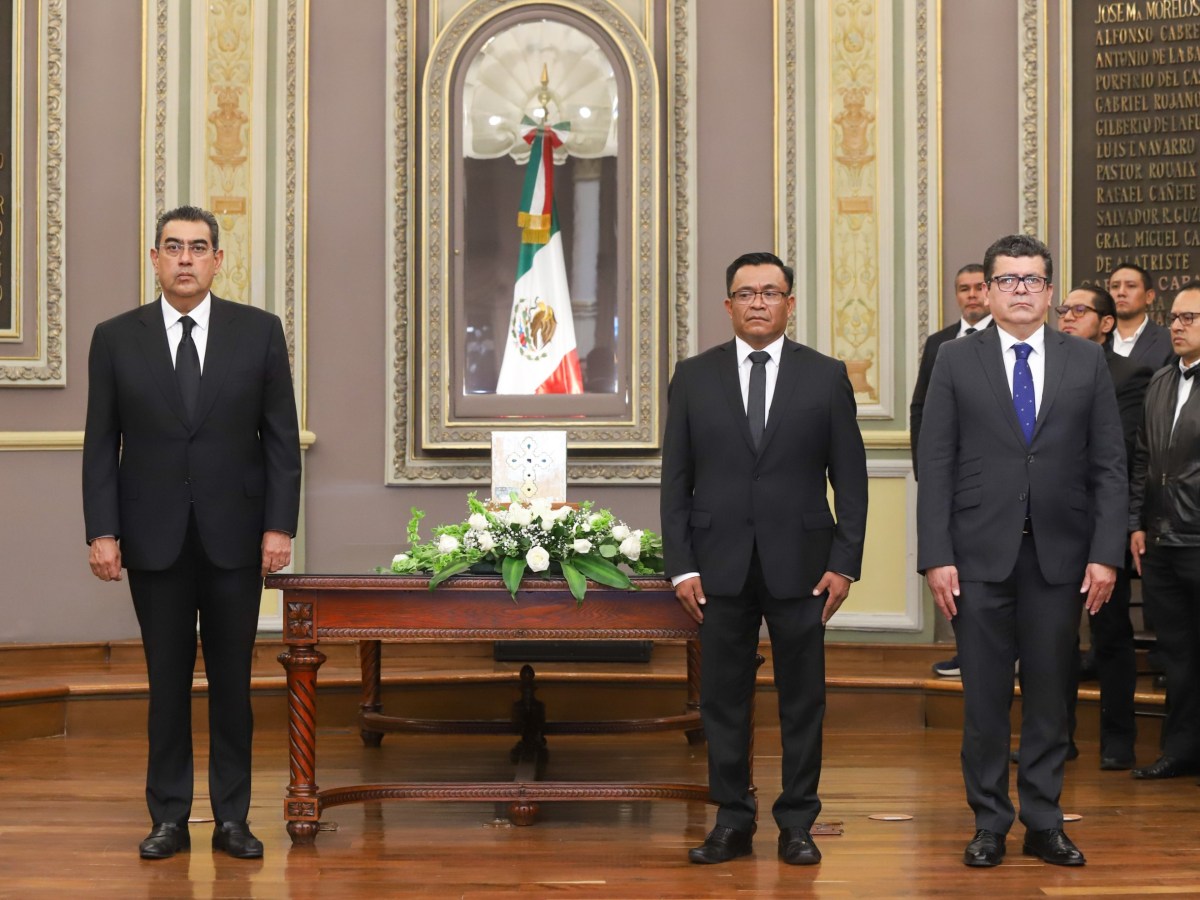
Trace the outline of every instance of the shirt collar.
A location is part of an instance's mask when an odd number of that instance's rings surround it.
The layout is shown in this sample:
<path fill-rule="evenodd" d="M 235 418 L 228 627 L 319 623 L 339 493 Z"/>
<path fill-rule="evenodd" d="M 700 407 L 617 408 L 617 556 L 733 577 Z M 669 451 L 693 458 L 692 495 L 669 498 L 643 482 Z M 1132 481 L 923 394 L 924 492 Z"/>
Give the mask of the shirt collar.
<path fill-rule="evenodd" d="M 207 330 L 212 306 L 211 292 L 206 295 L 203 301 L 188 314 L 199 328 Z M 165 326 L 168 330 L 172 327 L 181 319 L 183 314 L 177 311 L 173 306 L 160 296 Z"/>
<path fill-rule="evenodd" d="M 1118 331 L 1114 331 L 1114 339 L 1125 343 L 1135 343 L 1145 330 L 1150 320 L 1147 314 L 1133 335 L 1128 338 L 1123 338 Z"/>
<path fill-rule="evenodd" d="M 735 336 L 735 347 L 737 355 L 738 365 L 741 366 L 745 364 L 747 358 L 755 349 L 739 337 Z M 785 338 L 782 334 L 780 337 L 762 349 L 769 353 L 772 361 L 778 364 L 780 359 Z"/>
<path fill-rule="evenodd" d="M 1016 343 L 1024 343 L 1030 346 L 1033 353 L 1044 354 L 1045 336 L 1046 327 L 1044 325 L 1023 341 L 1021 341 L 1009 333 L 1001 326 L 997 324 L 996 329 L 998 331 L 1001 344 L 1002 352 L 1007 353 Z"/>
<path fill-rule="evenodd" d="M 965 320 L 960 319 L 959 328 L 957 336 L 961 337 L 965 335 L 968 328 L 974 328 L 976 332 L 984 330 L 990 326 L 992 322 L 992 316 L 990 313 L 973 325 L 968 324 Z"/>

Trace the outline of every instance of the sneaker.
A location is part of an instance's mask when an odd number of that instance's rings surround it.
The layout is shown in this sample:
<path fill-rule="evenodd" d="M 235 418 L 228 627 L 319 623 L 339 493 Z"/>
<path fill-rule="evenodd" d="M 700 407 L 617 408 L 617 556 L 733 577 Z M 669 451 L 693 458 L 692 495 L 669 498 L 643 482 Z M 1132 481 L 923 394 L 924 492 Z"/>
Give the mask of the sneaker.
<path fill-rule="evenodd" d="M 932 670 L 935 675 L 941 677 L 959 677 L 961 673 L 958 657 L 956 656 L 948 660 L 934 663 L 932 666 Z"/>

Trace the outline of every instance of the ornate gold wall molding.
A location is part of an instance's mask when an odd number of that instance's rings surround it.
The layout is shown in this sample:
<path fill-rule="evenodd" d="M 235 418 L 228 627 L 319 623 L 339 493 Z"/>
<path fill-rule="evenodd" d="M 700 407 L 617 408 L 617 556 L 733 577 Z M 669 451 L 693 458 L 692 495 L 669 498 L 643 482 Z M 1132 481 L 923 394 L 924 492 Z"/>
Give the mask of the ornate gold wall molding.
<path fill-rule="evenodd" d="M 1047 186 L 1047 168 L 1046 45 L 1046 8 L 1042 0 L 1022 0 L 1018 10 L 1018 26 L 1020 81 L 1019 92 L 1020 176 L 1019 186 L 1020 196 L 1019 212 L 1021 232 L 1046 240 L 1048 227 Z"/>
<path fill-rule="evenodd" d="M 845 361 L 856 391 L 860 418 L 905 423 L 905 400 L 915 374 L 919 346 L 929 329 L 940 269 L 937 122 L 938 0 L 849 0 L 811 4 L 797 0 L 778 0 L 776 7 L 776 233 L 779 252 L 795 263 L 812 314 L 800 313 L 794 329 L 799 340 L 815 325 L 808 343 Z"/>
<path fill-rule="evenodd" d="M 13 352 L 0 354 L 0 387 L 60 387 L 66 384 L 65 352 L 66 330 L 65 292 L 65 71 L 66 0 L 38 0 L 38 46 L 37 69 L 38 97 L 36 127 L 38 152 L 37 165 L 36 239 L 38 264 L 36 290 L 35 332 L 31 340 L 27 328 L 22 327 L 21 343 L 13 346 Z M 18 232 L 24 230 L 25 215 L 14 215 L 13 226 Z M 14 132 L 14 146 L 26 131 Z M 23 205 L 14 213 L 22 214 L 27 211 Z M 26 294 L 20 290 L 17 300 Z"/>
<path fill-rule="evenodd" d="M 303 427 L 306 421 L 305 237 L 308 23 L 308 0 L 218 0 L 190 5 L 190 16 L 172 0 L 143 0 L 142 248 L 144 253 L 152 243 L 156 218 L 165 210 L 186 203 L 209 208 L 218 218 L 226 262 L 213 287 L 216 294 L 275 312 L 284 322 Z M 142 267 L 142 302 L 152 301 L 158 292 L 147 254 Z"/>

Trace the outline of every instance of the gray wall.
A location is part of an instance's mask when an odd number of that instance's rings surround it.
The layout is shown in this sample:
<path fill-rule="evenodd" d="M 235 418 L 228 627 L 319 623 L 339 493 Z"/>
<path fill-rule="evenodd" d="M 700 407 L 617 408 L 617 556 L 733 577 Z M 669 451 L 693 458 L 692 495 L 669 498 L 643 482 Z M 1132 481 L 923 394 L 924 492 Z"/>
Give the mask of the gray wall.
<path fill-rule="evenodd" d="M 385 191 L 383 114 L 386 87 L 384 2 L 355 3 L 352 14 L 341 0 L 311 0 L 308 207 L 308 426 L 318 438 L 306 457 L 306 546 L 308 571 L 361 572 L 388 560 L 400 546 L 411 505 L 427 509 L 430 523 L 458 519 L 464 506 L 462 488 L 385 488 Z M 69 3 L 67 47 L 67 249 L 68 386 L 62 390 L 0 389 L 0 431 L 78 430 L 83 428 L 88 341 L 95 323 L 136 305 L 141 257 L 138 232 L 141 2 Z M 737 252 L 773 244 L 772 55 L 744 49 L 771 46 L 772 0 L 698 3 L 698 294 L 698 343 L 703 349 L 728 337 L 728 319 L 722 306 L 724 266 Z M 137 636 L 125 585 L 100 585 L 88 572 L 79 497 L 79 451 L 0 453 L 0 544 L 5 576 L 0 582 L 0 642 L 99 641 Z M 979 258 L 994 236 L 1017 228 L 1016 14 L 1008 5 L 986 0 L 943 2 L 943 258 L 950 273 L 962 262 Z M 633 523 L 657 527 L 657 490 L 653 487 L 589 488 L 589 495 Z M 946 277 L 945 300 L 954 306 Z"/>

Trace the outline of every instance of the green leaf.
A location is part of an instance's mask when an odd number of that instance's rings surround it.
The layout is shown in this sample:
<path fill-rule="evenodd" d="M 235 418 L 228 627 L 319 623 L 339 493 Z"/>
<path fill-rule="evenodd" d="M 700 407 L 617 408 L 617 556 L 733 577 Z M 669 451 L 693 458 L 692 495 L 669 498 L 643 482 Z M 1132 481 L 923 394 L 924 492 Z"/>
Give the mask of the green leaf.
<path fill-rule="evenodd" d="M 580 555 L 573 559 L 574 566 L 585 576 L 598 583 L 617 588 L 627 589 L 631 586 L 630 577 L 610 562 L 604 559 L 589 555 Z"/>
<path fill-rule="evenodd" d="M 519 587 L 527 565 L 524 557 L 505 557 L 503 561 L 502 572 L 504 584 L 514 598 Z"/>
<path fill-rule="evenodd" d="M 560 565 L 564 576 L 573 595 L 577 601 L 583 601 L 586 593 L 586 577 L 573 565 L 569 562 L 563 560 Z"/>
<path fill-rule="evenodd" d="M 448 578 L 467 569 L 473 564 L 473 560 L 469 559 L 464 559 L 449 565 L 437 571 L 430 580 L 429 589 L 432 590 Z"/>

